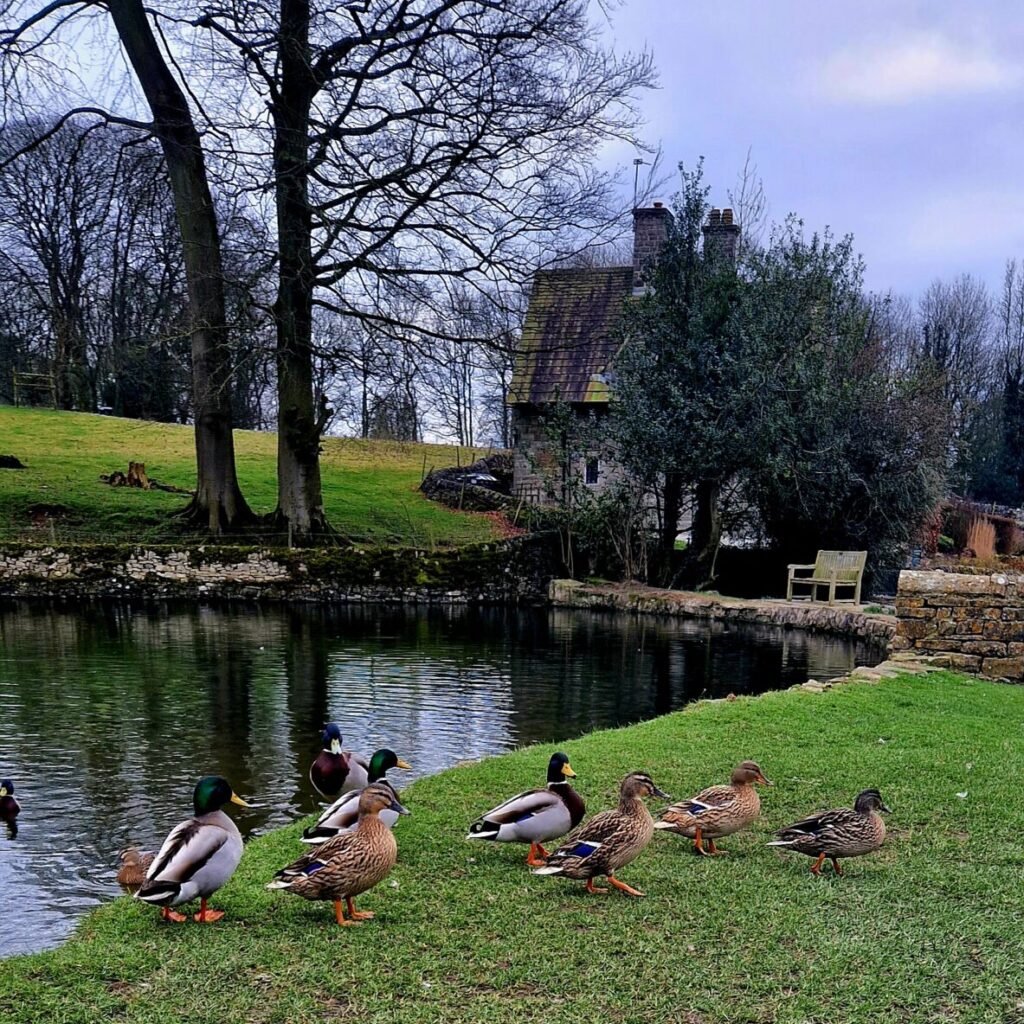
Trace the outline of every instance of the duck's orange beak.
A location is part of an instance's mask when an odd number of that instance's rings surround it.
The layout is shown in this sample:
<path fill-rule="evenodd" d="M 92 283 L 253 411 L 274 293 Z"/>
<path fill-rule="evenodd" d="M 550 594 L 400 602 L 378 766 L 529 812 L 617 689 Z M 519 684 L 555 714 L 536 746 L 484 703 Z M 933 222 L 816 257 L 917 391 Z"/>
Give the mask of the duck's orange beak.
<path fill-rule="evenodd" d="M 401 758 L 396 758 L 396 766 L 401 769 L 406 770 L 412 770 L 412 765 Z"/>
<path fill-rule="evenodd" d="M 756 781 L 761 784 L 768 787 L 773 787 L 774 783 L 769 780 L 760 773 L 759 772 Z"/>

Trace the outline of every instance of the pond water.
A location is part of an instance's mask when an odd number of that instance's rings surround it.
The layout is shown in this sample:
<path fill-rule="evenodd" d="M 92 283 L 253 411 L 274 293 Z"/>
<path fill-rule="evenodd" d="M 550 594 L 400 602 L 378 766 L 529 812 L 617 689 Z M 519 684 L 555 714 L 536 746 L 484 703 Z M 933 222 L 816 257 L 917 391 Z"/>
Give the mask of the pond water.
<path fill-rule="evenodd" d="M 700 697 L 756 693 L 816 678 L 825 679 L 880 660 L 882 652 L 863 643 L 767 627 L 739 627 L 572 611 L 364 606 L 287 608 L 155 606 L 98 603 L 79 607 L 0 602 L 0 777 L 13 779 L 23 808 L 15 837 L 0 830 L 0 956 L 46 948 L 66 937 L 82 914 L 119 893 L 113 879 L 118 853 L 129 844 L 155 849 L 173 824 L 190 814 L 192 788 L 199 775 L 217 772 L 259 807 L 234 815 L 245 835 L 257 834 L 314 811 L 320 805 L 306 775 L 325 721 L 339 721 L 348 747 L 366 753 L 386 744 L 414 765 L 413 777 L 533 742 L 550 742 L 668 712 Z"/>

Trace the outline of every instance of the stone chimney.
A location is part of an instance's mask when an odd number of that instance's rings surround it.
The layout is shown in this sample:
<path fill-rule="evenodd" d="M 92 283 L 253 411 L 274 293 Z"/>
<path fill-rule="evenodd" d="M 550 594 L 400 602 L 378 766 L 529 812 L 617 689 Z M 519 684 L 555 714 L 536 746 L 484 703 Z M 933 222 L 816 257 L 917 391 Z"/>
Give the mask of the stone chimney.
<path fill-rule="evenodd" d="M 710 212 L 707 223 L 703 228 L 705 254 L 709 259 L 724 260 L 735 263 L 737 256 L 741 225 L 734 223 L 732 208 L 721 209 L 713 208 Z"/>
<path fill-rule="evenodd" d="M 661 248 L 668 238 L 669 227 L 672 220 L 672 213 L 659 202 L 655 202 L 651 208 L 634 208 L 633 285 L 633 294 L 642 294 L 649 285 L 649 271 Z"/>

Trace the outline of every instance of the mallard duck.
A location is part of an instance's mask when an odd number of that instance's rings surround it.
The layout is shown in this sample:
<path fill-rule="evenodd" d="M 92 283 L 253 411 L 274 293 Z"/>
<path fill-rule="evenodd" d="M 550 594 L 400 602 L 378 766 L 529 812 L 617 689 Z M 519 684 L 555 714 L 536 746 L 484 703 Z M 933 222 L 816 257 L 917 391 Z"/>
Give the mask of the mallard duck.
<path fill-rule="evenodd" d="M 366 759 L 342 748 L 343 737 L 339 726 L 332 722 L 325 727 L 322 736 L 323 748 L 311 765 L 309 775 L 311 783 L 321 795 L 333 799 L 343 793 L 364 788 L 368 783 L 369 764 Z"/>
<path fill-rule="evenodd" d="M 275 880 L 268 884 L 268 889 L 283 889 L 313 901 L 334 901 L 336 920 L 339 926 L 354 924 L 374 917 L 373 912 L 357 912 L 353 903 L 354 898 L 378 884 L 389 874 L 397 859 L 397 843 L 391 830 L 380 818 L 381 812 L 388 808 L 399 814 L 409 814 L 408 810 L 396 799 L 390 786 L 378 782 L 365 788 L 360 795 L 358 806 L 359 816 L 356 830 L 335 836 L 275 874 Z M 346 920 L 341 901 L 346 903 L 348 916 Z"/>
<path fill-rule="evenodd" d="M 467 839 L 483 839 L 504 842 L 530 843 L 530 848 L 526 863 L 531 867 L 543 866 L 549 856 L 542 843 L 564 836 L 579 824 L 585 813 L 585 804 L 568 780 L 576 777 L 565 754 L 557 751 L 550 759 L 547 772 L 547 787 L 529 790 L 511 798 L 489 811 L 471 825 Z"/>
<path fill-rule="evenodd" d="M 778 839 L 767 845 L 787 848 L 817 858 L 810 870 L 814 875 L 820 875 L 824 859 L 829 858 L 836 874 L 843 874 L 837 859 L 861 856 L 877 850 L 885 840 L 886 828 L 880 812 L 890 813 L 877 789 L 866 789 L 857 796 L 853 809 L 840 808 L 807 817 L 777 832 Z"/>
<path fill-rule="evenodd" d="M 21 810 L 21 806 L 15 795 L 14 785 L 10 779 L 3 779 L 0 783 L 0 820 L 9 825 L 14 825 L 15 821 Z"/>
<path fill-rule="evenodd" d="M 185 916 L 169 909 L 200 897 L 200 910 L 193 918 L 200 923 L 211 923 L 221 919 L 225 912 L 207 909 L 207 899 L 232 877 L 242 856 L 243 843 L 235 823 L 220 809 L 229 802 L 245 807 L 246 803 L 235 795 L 227 781 L 220 776 L 208 776 L 199 780 L 193 794 L 195 816 L 181 823 L 171 831 L 149 868 L 134 898 L 162 907 L 163 919 L 179 922 L 186 920 Z"/>
<path fill-rule="evenodd" d="M 760 799 L 754 784 L 771 786 L 756 762 L 747 760 L 734 767 L 729 785 L 719 785 L 706 788 L 691 798 L 672 805 L 665 810 L 655 825 L 655 829 L 675 832 L 694 840 L 695 852 L 704 855 L 719 855 L 727 852 L 717 849 L 715 840 L 747 828 L 760 814 Z M 708 850 L 702 845 L 705 838 L 709 843 Z"/>
<path fill-rule="evenodd" d="M 620 785 L 620 800 L 617 808 L 599 813 L 572 832 L 561 846 L 549 855 L 547 864 L 532 873 L 540 875 L 558 875 L 586 881 L 586 891 L 593 893 L 608 891 L 594 886 L 593 879 L 604 874 L 612 886 L 634 896 L 645 895 L 615 877 L 615 872 L 635 859 L 650 842 L 654 831 L 654 821 L 642 800 L 646 797 L 671 798 L 657 787 L 645 772 L 633 772 L 626 776 Z"/>
<path fill-rule="evenodd" d="M 132 847 L 123 851 L 120 856 L 121 866 L 117 873 L 116 878 L 117 883 L 126 891 L 133 894 L 140 888 L 155 857 L 154 852 L 144 852 Z"/>
<path fill-rule="evenodd" d="M 304 843 L 318 844 L 341 833 L 352 831 L 357 826 L 359 800 L 362 790 L 354 790 L 344 794 L 324 812 L 313 826 L 304 830 L 302 839 Z M 388 770 L 395 767 L 405 770 L 411 770 L 413 766 L 396 755 L 394 751 L 385 748 L 376 751 L 370 758 L 368 773 L 370 784 L 382 782 L 391 788 L 396 800 L 397 794 L 385 777 Z M 380 812 L 380 819 L 392 829 L 400 814 L 389 807 Z"/>

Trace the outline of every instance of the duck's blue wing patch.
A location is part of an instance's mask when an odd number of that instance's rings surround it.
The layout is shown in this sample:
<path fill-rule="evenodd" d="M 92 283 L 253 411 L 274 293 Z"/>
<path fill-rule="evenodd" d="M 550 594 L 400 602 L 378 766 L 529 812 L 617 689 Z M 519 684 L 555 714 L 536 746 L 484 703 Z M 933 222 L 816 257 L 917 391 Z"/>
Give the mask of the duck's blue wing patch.
<path fill-rule="evenodd" d="M 577 857 L 582 859 L 591 856 L 600 848 L 602 844 L 597 842 L 588 842 L 584 841 L 576 844 L 570 849 L 565 850 L 565 856 Z"/>
<path fill-rule="evenodd" d="M 322 862 L 317 861 L 313 861 L 304 868 L 303 873 L 307 876 L 313 875 L 325 866 Z"/>

